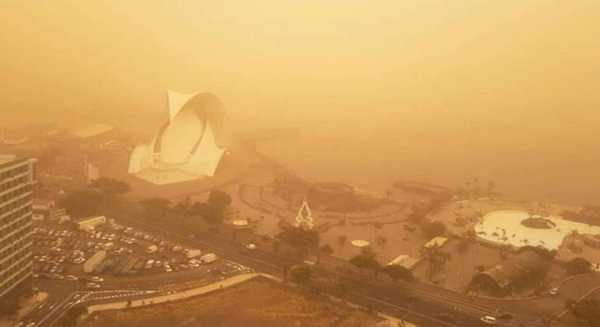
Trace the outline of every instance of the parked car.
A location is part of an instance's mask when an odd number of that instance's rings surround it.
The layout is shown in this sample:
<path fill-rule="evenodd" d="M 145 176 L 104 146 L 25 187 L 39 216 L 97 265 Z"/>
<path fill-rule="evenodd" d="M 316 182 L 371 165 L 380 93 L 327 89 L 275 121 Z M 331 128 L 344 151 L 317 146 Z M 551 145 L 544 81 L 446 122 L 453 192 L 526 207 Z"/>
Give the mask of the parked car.
<path fill-rule="evenodd" d="M 97 283 L 91 282 L 89 283 L 87 283 L 86 286 L 87 288 L 91 288 L 96 289 L 101 287 L 101 285 Z"/>
<path fill-rule="evenodd" d="M 93 276 L 89 279 L 93 282 L 99 283 L 104 281 L 105 280 L 101 277 L 97 276 Z"/>
<path fill-rule="evenodd" d="M 481 321 L 486 324 L 492 325 L 496 325 L 497 323 L 497 319 L 494 317 L 485 315 L 487 316 L 481 316 L 480 321 Z"/>
<path fill-rule="evenodd" d="M 218 258 L 216 254 L 212 253 L 209 253 L 202 256 L 201 257 L 202 262 L 207 263 L 211 263 L 217 260 Z"/>

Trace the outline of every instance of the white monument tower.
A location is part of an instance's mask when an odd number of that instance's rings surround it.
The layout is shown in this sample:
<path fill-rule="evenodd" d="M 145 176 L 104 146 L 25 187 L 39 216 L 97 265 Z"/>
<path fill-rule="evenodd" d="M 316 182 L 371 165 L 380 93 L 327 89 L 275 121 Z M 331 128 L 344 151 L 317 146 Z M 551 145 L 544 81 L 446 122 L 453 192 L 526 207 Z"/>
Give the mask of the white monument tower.
<path fill-rule="evenodd" d="M 296 219 L 296 227 L 301 228 L 305 230 L 310 230 L 313 228 L 314 224 L 313 219 L 310 208 L 309 207 L 306 198 L 305 198 L 302 203 L 297 216 Z"/>

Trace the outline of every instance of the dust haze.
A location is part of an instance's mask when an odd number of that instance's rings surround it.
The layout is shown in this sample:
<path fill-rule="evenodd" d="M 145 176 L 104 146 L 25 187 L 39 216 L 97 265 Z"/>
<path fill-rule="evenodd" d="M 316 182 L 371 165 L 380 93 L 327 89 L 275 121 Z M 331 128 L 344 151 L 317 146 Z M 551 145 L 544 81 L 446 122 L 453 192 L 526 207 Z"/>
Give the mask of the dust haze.
<path fill-rule="evenodd" d="M 155 131 L 164 118 L 165 93 L 168 88 L 182 92 L 209 91 L 221 97 L 239 133 L 274 128 L 296 128 L 300 137 L 263 144 L 264 150 L 311 180 L 348 182 L 365 189 L 383 190 L 397 179 L 412 179 L 456 186 L 474 178 L 494 181 L 500 192 L 520 198 L 599 204 L 600 158 L 597 128 L 600 124 L 600 2 L 592 0 L 566 1 L 347 1 L 31 1 L 6 0 L 0 6 L 0 72 L 0 127 L 17 124 L 24 126 L 50 122 L 65 124 L 111 120 L 141 133 Z"/>

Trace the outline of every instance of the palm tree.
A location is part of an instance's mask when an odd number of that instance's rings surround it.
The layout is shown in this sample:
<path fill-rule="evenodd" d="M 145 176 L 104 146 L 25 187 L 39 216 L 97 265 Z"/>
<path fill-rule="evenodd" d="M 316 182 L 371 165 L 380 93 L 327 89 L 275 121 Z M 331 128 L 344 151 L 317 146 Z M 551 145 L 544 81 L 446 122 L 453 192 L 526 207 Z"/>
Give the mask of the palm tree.
<path fill-rule="evenodd" d="M 441 251 L 437 248 L 433 247 L 434 248 L 429 248 L 424 250 L 423 254 L 425 258 L 429 264 L 427 275 L 429 280 L 431 281 L 433 276 L 436 272 L 441 270 L 446 263 L 446 262 L 450 260 L 451 256 L 449 253 Z"/>
<path fill-rule="evenodd" d="M 174 208 L 180 220 L 182 226 L 185 230 L 188 216 L 190 215 L 191 209 L 192 207 L 191 202 L 189 197 L 186 197 L 182 202 L 177 203 L 177 204 Z"/>

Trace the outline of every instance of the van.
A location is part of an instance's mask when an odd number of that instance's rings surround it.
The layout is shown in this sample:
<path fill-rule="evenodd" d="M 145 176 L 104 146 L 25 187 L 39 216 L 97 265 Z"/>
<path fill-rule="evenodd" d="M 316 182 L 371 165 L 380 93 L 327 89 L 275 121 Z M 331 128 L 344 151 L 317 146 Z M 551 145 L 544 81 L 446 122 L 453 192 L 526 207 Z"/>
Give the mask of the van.
<path fill-rule="evenodd" d="M 212 253 L 210 253 L 203 255 L 200 259 L 205 263 L 211 263 L 217 260 L 218 258 L 216 254 Z"/>
<path fill-rule="evenodd" d="M 159 248 L 155 245 L 152 245 L 148 247 L 146 251 L 149 254 L 155 253 L 158 249 Z"/>

